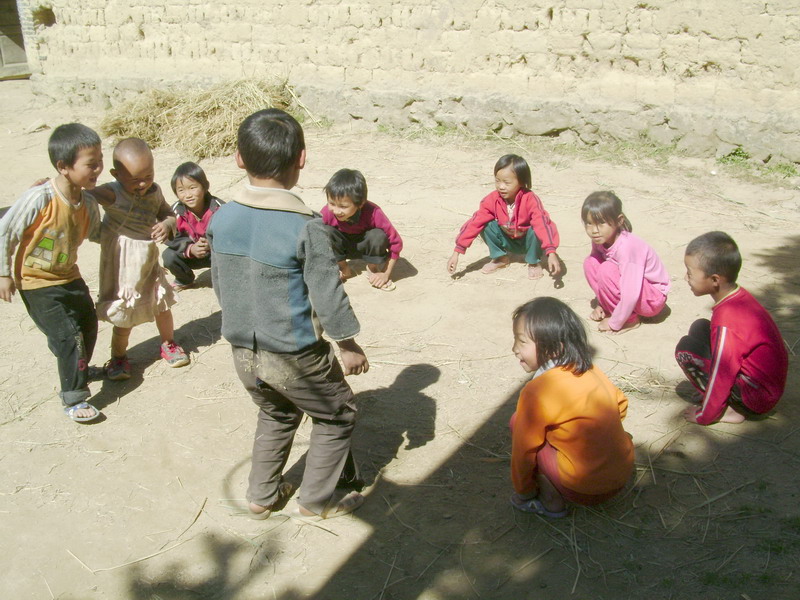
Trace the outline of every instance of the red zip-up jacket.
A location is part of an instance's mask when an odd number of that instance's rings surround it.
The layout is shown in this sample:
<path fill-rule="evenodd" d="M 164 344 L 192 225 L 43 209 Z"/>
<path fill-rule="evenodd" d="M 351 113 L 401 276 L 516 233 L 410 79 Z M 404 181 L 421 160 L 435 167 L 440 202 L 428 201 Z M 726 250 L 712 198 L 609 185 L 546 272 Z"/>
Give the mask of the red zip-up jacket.
<path fill-rule="evenodd" d="M 496 220 L 506 235 L 513 239 L 524 237 L 532 226 L 546 256 L 557 251 L 560 241 L 557 227 L 544 208 L 541 200 L 533 191 L 522 188 L 517 193 L 511 218 L 508 214 L 508 205 L 497 191 L 492 192 L 481 201 L 479 208 L 462 227 L 456 239 L 455 252 L 464 254 L 466 250 L 489 222 Z"/>

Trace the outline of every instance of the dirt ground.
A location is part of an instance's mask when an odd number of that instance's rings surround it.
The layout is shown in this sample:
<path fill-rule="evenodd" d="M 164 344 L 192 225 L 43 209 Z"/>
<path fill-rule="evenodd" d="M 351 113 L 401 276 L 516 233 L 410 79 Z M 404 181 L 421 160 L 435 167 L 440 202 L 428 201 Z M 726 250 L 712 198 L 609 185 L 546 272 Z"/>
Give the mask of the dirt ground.
<path fill-rule="evenodd" d="M 565 157 L 544 146 L 524 150 L 512 143 L 466 141 L 449 137 L 409 139 L 384 134 L 307 128 L 308 162 L 298 188 L 311 207 L 322 207 L 324 182 L 339 167 L 359 168 L 367 175 L 371 199 L 383 207 L 405 240 L 395 292 L 374 291 L 363 275 L 345 284 L 363 329 L 358 338 L 372 363 L 368 374 L 350 378 L 361 411 L 353 446 L 370 489 L 367 503 L 355 515 L 310 526 L 278 514 L 261 523 L 241 517 L 256 412 L 232 369 L 229 345 L 220 338 L 220 312 L 207 275 L 200 287 L 182 292 L 175 310 L 176 338 L 191 353 L 192 365 L 173 371 L 159 361 L 155 325 L 135 327 L 131 341 L 133 376 L 128 382 L 93 382 L 94 401 L 106 418 L 87 427 L 67 420 L 59 407 L 55 361 L 18 298 L 0 307 L 0 468 L 1 599 L 444 599 L 797 598 L 800 581 L 800 511 L 798 507 L 800 439 L 796 345 L 800 336 L 798 189 L 791 185 L 743 183 L 723 173 L 712 159 L 643 159 L 623 165 Z M 621 336 L 600 335 L 587 320 L 597 363 L 630 398 L 626 427 L 636 443 L 636 474 L 628 490 L 602 508 L 575 508 L 567 519 L 552 521 L 515 512 L 510 506 L 508 420 L 525 377 L 511 354 L 510 311 L 533 296 L 554 295 L 586 317 L 591 296 L 580 267 L 589 247 L 578 209 L 586 194 L 599 189 L 615 189 L 637 233 L 656 247 L 674 280 L 667 317 Z M 695 234 L 722 228 L 738 240 L 745 259 L 740 281 L 771 309 L 792 352 L 789 388 L 774 414 L 764 421 L 704 428 L 683 422 L 685 386 L 671 353 L 693 319 L 709 315 L 710 298 L 694 298 L 683 280 L 682 249 Z M 462 259 L 455 279 L 444 270 L 457 230 L 492 186 L 494 161 L 509 150 L 524 154 L 533 167 L 534 185 L 562 234 L 561 256 L 568 270 L 560 288 L 549 278 L 530 282 L 521 263 L 488 277 L 478 272 L 488 253 L 478 240 Z M 95 127 L 103 116 L 89 107 L 43 106 L 24 82 L 1 82 L 0 151 L 4 166 L 0 213 L 37 178 L 52 175 L 45 144 L 53 126 L 76 119 Z M 233 198 L 243 175 L 230 157 L 203 163 L 216 196 Z M 78 262 L 92 292 L 97 292 L 99 246 L 86 242 Z M 169 176 L 185 156 L 156 151 L 157 179 L 170 199 Z M 298 484 L 309 430 L 306 422 L 298 434 L 287 477 Z M 109 358 L 110 326 L 101 322 L 94 365 Z"/>

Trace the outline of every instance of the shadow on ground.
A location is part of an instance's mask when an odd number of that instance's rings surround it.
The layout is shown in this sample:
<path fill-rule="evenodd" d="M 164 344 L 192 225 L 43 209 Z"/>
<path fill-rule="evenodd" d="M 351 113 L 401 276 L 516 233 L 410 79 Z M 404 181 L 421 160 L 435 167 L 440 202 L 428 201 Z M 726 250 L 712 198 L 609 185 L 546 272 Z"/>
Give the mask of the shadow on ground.
<path fill-rule="evenodd" d="M 621 386 L 646 417 L 659 411 L 660 431 L 644 441 L 631 429 L 636 447 L 636 471 L 628 488 L 611 502 L 596 508 L 574 507 L 569 517 L 555 521 L 516 512 L 510 506 L 508 419 L 514 409 L 518 392 L 513 393 L 422 482 L 402 485 L 380 475 L 404 440 L 422 445 L 433 435 L 427 424 L 435 415 L 434 401 L 422 392 L 439 374 L 428 364 L 408 368 L 391 387 L 366 394 L 356 450 L 376 480 L 368 502 L 352 517 L 368 524 L 372 534 L 315 594 L 288 589 L 273 596 L 285 600 L 303 597 L 319 600 L 450 599 L 589 598 L 593 599 L 746 598 L 794 599 L 800 586 L 800 501 L 796 474 L 800 468 L 800 441 L 797 360 L 792 354 L 787 392 L 771 418 L 753 424 L 704 427 L 685 423 L 680 414 L 686 402 L 675 394 L 675 384 L 644 377 Z M 230 564 L 236 556 L 275 552 L 275 541 L 224 539 L 209 536 L 202 539 L 215 562 L 213 578 L 188 583 L 189 564 L 174 564 L 160 575 L 146 579 L 137 571 L 129 572 L 132 599 L 258 598 L 242 591 L 245 585 L 267 590 L 279 567 L 259 563 L 233 574 Z M 783 332 L 797 332 L 800 301 L 793 278 L 800 241 L 796 236 L 791 245 L 761 258 L 781 280 L 760 296 L 775 313 Z M 335 536 L 322 533 L 321 543 L 335 544 Z M 402 389 L 411 390 L 404 404 Z"/>

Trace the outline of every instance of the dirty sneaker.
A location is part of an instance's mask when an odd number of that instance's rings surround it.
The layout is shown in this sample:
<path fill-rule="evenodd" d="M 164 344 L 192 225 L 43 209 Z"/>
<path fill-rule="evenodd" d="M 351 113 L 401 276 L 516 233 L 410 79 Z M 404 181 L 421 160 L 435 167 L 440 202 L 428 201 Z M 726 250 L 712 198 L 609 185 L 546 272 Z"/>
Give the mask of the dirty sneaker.
<path fill-rule="evenodd" d="M 121 357 L 112 357 L 104 366 L 106 376 L 109 380 L 116 381 L 126 380 L 130 378 L 131 374 L 131 370 L 129 361 L 126 356 Z"/>
<path fill-rule="evenodd" d="M 172 341 L 163 343 L 160 348 L 161 357 L 166 361 L 169 366 L 174 368 L 184 366 L 190 363 L 188 356 L 180 346 Z"/>

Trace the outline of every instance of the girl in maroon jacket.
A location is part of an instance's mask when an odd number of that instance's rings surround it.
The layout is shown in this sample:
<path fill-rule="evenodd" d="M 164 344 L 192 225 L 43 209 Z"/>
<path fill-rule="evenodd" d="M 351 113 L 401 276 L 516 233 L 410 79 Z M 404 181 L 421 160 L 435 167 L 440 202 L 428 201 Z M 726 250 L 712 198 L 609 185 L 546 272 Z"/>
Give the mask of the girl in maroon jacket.
<path fill-rule="evenodd" d="M 164 265 L 176 278 L 172 285 L 177 292 L 194 285 L 195 277 L 194 270 L 211 267 L 210 249 L 205 235 L 212 216 L 220 206 L 225 203 L 209 193 L 209 182 L 202 168 L 194 162 L 187 162 L 180 165 L 172 176 L 171 185 L 178 200 L 172 208 L 177 217 L 176 225 L 177 233 L 174 238 L 165 242 L 167 247 L 162 254 Z"/>
<path fill-rule="evenodd" d="M 526 161 L 520 156 L 510 154 L 500 157 L 494 168 L 496 190 L 482 200 L 479 208 L 462 227 L 456 239 L 455 249 L 447 264 L 447 270 L 451 275 L 455 273 L 460 255 L 464 253 L 479 234 L 489 247 L 491 261 L 480 270 L 486 275 L 509 265 L 508 253 L 521 254 L 528 265 L 528 278 L 539 279 L 543 276 L 541 261 L 542 256 L 546 257 L 548 271 L 554 277 L 558 277 L 562 272 L 560 260 L 556 252 L 559 244 L 559 235 L 555 224 L 551 220 L 540 199 L 531 189 L 531 171 Z"/>

